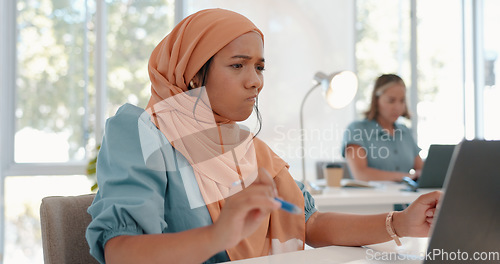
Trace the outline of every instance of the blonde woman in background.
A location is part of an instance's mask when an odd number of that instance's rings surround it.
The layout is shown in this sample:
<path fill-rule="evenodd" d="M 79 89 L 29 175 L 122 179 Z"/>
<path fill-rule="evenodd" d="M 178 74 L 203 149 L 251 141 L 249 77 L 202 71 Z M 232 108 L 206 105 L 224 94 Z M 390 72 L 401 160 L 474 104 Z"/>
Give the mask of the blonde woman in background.
<path fill-rule="evenodd" d="M 365 119 L 351 123 L 344 132 L 342 154 L 346 160 L 351 173 L 355 179 L 367 181 L 393 181 L 400 182 L 405 177 L 417 179 L 423 166 L 423 161 L 419 155 L 420 149 L 415 142 L 411 132 L 404 124 L 397 122 L 400 117 L 410 118 L 406 100 L 406 87 L 402 78 L 394 74 L 383 74 L 376 80 L 372 94 L 370 108 L 365 114 Z"/>

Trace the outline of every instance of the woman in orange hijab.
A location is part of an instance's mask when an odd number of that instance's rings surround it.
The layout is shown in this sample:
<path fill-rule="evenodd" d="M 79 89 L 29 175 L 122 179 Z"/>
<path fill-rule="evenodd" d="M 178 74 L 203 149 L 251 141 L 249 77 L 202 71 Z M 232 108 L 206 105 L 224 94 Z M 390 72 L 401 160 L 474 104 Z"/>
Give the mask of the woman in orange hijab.
<path fill-rule="evenodd" d="M 263 74 L 265 62 L 263 53 L 264 41 L 262 32 L 250 21 L 238 13 L 221 9 L 207 9 L 184 18 L 160 43 L 152 53 L 149 64 L 152 96 L 145 110 L 128 104 L 122 106 L 114 117 L 108 119 L 97 166 L 99 190 L 89 212 L 93 218 L 86 235 L 92 254 L 101 263 L 213 263 L 268 255 L 304 249 L 305 242 L 312 246 L 341 245 L 356 246 L 387 241 L 396 235 L 387 231 L 386 224 L 399 236 L 427 236 L 439 193 L 432 193 L 421 197 L 405 211 L 387 214 L 362 216 L 317 212 L 313 199 L 301 183 L 294 181 L 288 171 L 288 165 L 263 142 L 235 122 L 249 118 L 264 83 Z M 283 204 L 276 197 L 296 205 L 301 213 L 293 214 L 279 209 Z"/>

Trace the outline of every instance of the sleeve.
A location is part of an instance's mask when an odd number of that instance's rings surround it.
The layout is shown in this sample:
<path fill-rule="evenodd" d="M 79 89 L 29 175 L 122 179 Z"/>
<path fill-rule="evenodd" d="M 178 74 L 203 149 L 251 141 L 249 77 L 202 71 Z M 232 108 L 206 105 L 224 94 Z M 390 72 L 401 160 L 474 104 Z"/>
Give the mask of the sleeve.
<path fill-rule="evenodd" d="M 344 132 L 342 141 L 341 150 L 342 157 L 346 158 L 345 157 L 345 150 L 347 146 L 348 145 L 352 144 L 362 146 L 360 147 L 365 147 L 365 143 L 363 138 L 362 136 L 364 129 L 362 126 L 361 122 L 352 122 L 346 129 Z"/>
<path fill-rule="evenodd" d="M 166 170 L 157 169 L 163 166 L 152 166 L 148 164 L 152 159 L 162 163 L 165 169 L 164 159 L 152 156 L 161 154 L 158 150 L 147 157 L 143 156 L 146 148 L 151 149 L 156 137 L 160 145 L 159 137 L 151 126 L 149 130 L 139 127 L 148 125 L 142 121 L 139 110 L 134 113 L 123 113 L 121 108 L 115 116 L 109 119 L 106 124 L 105 132 L 97 162 L 97 175 L 99 190 L 93 203 L 88 209 L 88 213 L 92 216 L 92 220 L 87 229 L 86 238 L 90 248 L 90 253 L 101 263 L 105 263 L 104 256 L 104 246 L 109 239 L 122 235 L 132 235 L 160 233 L 167 227 L 164 217 L 164 200 L 167 183 Z M 142 136 L 139 130 L 149 131 L 150 135 Z M 146 142 L 141 142 L 141 138 L 149 138 L 147 146 L 143 146 Z"/>
<path fill-rule="evenodd" d="M 402 124 L 400 124 L 400 125 L 404 131 L 405 135 L 407 135 L 407 138 L 404 140 L 409 142 L 409 144 L 407 143 L 411 148 L 412 153 L 414 158 L 420 154 L 421 149 L 417 144 L 413 136 L 412 130 Z"/>
<path fill-rule="evenodd" d="M 307 222 L 309 218 L 309 217 L 317 211 L 317 208 L 315 207 L 315 203 L 314 199 L 310 193 L 306 190 L 304 185 L 302 182 L 296 181 L 295 181 L 298 186 L 302 192 L 304 199 L 304 204 L 305 222 Z"/>

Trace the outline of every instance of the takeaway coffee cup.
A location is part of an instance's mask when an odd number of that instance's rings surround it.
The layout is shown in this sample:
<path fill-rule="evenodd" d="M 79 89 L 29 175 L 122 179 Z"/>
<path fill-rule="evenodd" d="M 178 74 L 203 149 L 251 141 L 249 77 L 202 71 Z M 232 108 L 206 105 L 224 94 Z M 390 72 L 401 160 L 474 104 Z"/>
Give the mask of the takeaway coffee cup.
<path fill-rule="evenodd" d="M 337 164 L 327 164 L 324 169 L 324 173 L 326 180 L 326 182 L 327 186 L 332 187 L 341 187 L 341 180 L 343 177 L 343 168 L 341 165 Z"/>

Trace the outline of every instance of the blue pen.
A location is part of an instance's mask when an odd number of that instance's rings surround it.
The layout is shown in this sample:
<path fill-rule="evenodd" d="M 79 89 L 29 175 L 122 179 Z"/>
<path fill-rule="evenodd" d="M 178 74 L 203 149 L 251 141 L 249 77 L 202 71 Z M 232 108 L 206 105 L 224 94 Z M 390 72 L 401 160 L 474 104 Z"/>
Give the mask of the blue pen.
<path fill-rule="evenodd" d="M 297 206 L 293 204 L 283 200 L 276 197 L 274 199 L 279 202 L 281 203 L 281 209 L 293 214 L 301 214 L 303 213 L 302 209 L 301 209 Z"/>
<path fill-rule="evenodd" d="M 299 207 L 293 204 L 276 197 L 274 199 L 282 204 L 280 208 L 283 210 L 293 214 L 301 214 L 304 212 Z M 239 180 L 232 183 L 232 185 L 233 187 L 241 184 L 242 182 L 243 181 Z"/>

